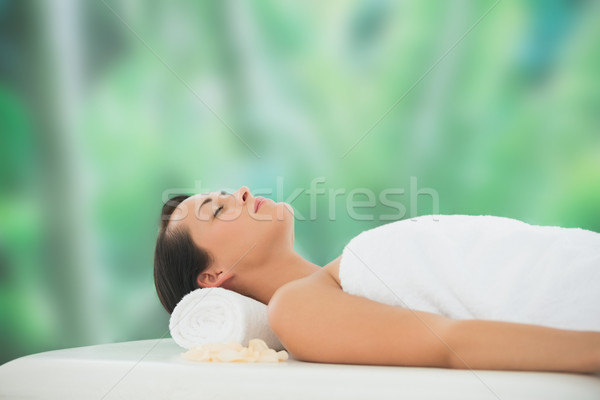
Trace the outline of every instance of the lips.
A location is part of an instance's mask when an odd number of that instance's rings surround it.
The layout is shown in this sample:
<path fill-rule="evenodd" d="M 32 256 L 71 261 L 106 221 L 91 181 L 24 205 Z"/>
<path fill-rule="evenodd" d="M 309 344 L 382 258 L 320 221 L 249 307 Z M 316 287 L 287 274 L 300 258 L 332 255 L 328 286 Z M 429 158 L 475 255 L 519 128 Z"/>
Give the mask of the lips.
<path fill-rule="evenodd" d="M 255 198 L 254 207 L 254 212 L 256 213 L 263 202 L 264 204 L 265 199 L 262 197 L 257 197 Z"/>

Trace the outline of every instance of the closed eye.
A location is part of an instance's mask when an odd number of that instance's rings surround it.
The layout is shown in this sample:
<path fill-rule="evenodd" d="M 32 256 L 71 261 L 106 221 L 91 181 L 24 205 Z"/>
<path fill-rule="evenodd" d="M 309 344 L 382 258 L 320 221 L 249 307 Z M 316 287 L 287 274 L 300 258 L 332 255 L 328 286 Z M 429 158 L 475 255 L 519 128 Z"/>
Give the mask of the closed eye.
<path fill-rule="evenodd" d="M 224 207 L 223 204 L 216 209 L 214 213 L 214 214 L 215 219 L 220 212 L 221 212 Z M 221 190 L 220 194 L 224 196 L 229 194 L 226 191 L 222 190 Z"/>

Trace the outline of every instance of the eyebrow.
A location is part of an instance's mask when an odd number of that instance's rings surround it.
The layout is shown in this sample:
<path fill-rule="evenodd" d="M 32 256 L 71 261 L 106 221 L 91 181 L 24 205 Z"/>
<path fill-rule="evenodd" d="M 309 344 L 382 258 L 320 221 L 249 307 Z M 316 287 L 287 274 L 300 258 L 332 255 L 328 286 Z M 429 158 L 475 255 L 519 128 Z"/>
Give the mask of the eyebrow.
<path fill-rule="evenodd" d="M 199 213 L 203 205 L 212 201 L 212 198 L 210 197 L 205 198 L 204 200 L 198 209 L 198 213 Z"/>
<path fill-rule="evenodd" d="M 212 201 L 213 200 L 212 197 L 208 197 L 204 199 L 202 203 L 198 208 L 198 209 L 197 213 L 199 214 L 203 205 Z M 228 193 L 226 191 L 222 190 L 220 192 L 221 195 L 227 195 Z M 208 194 L 207 192 L 206 194 Z"/>

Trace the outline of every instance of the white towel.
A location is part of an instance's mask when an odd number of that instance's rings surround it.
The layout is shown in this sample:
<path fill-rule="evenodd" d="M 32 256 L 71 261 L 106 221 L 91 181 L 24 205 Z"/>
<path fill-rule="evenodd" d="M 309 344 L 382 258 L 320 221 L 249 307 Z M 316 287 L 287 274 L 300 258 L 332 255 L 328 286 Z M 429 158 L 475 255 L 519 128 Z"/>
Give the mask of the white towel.
<path fill-rule="evenodd" d="M 536 226 L 507 218 L 484 216 L 439 215 L 423 217 L 391 223 L 362 233 L 350 241 L 344 250 L 340 264 L 340 281 L 344 291 L 388 304 L 445 315 L 455 319 L 485 319 L 537 324 L 566 329 L 600 331 L 600 234 L 582 229 Z"/>
<path fill-rule="evenodd" d="M 224 343 L 233 341 L 247 346 L 250 339 L 258 338 L 264 340 L 269 347 L 280 351 L 283 347 L 269 326 L 268 322 L 266 305 L 253 299 L 223 288 L 206 288 L 194 290 L 182 298 L 171 314 L 169 328 L 172 337 L 178 345 L 187 349 L 213 343 Z"/>

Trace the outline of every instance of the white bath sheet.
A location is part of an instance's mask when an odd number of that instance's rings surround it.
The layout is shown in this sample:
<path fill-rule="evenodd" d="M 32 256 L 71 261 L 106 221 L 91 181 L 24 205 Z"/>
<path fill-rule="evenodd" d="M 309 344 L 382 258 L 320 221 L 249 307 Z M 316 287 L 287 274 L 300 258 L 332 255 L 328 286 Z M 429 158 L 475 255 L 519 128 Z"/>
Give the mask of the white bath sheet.
<path fill-rule="evenodd" d="M 485 319 L 529 323 L 568 329 L 600 331 L 600 234 L 580 229 L 535 226 L 511 219 L 487 216 L 441 216 L 422 217 L 391 223 L 362 233 L 350 241 L 344 250 L 340 265 L 340 279 L 344 291 L 385 303 L 444 315 L 457 319 Z"/>

